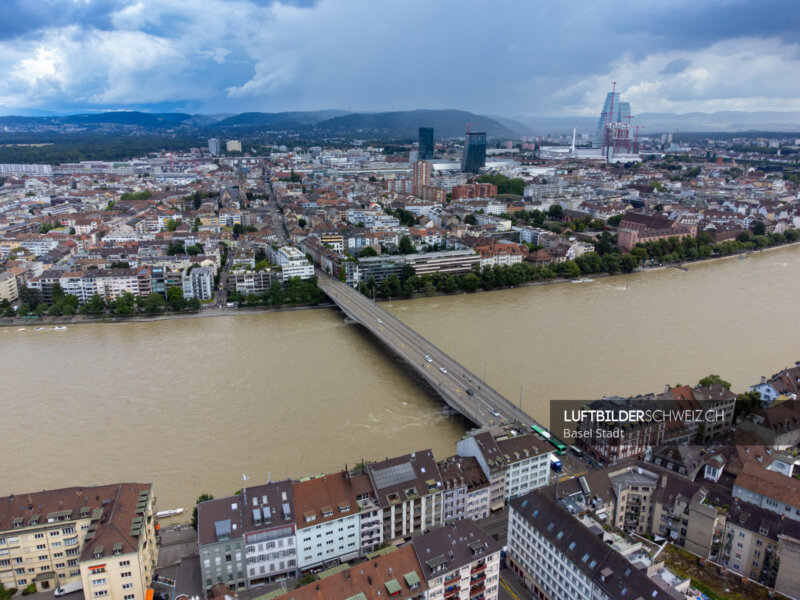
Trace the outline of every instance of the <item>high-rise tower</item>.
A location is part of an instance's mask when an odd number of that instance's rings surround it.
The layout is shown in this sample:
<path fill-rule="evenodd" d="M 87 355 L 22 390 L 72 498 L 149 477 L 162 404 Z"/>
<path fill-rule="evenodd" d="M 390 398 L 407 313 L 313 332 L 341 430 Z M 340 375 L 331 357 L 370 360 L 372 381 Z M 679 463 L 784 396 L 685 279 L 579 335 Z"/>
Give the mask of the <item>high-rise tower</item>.
<path fill-rule="evenodd" d="M 606 134 L 606 126 L 613 123 L 622 123 L 631 116 L 630 103 L 620 101 L 620 92 L 609 92 L 607 96 L 601 113 L 599 119 L 592 145 L 593 148 L 602 148 L 607 145 Z"/>
<path fill-rule="evenodd" d="M 478 173 L 481 168 L 485 166 L 486 156 L 486 132 L 467 132 L 465 139 L 464 152 L 462 158 L 461 171 L 467 173 Z"/>
<path fill-rule="evenodd" d="M 430 160 L 433 158 L 434 150 L 434 130 L 430 127 L 419 127 L 419 149 L 418 160 Z"/>

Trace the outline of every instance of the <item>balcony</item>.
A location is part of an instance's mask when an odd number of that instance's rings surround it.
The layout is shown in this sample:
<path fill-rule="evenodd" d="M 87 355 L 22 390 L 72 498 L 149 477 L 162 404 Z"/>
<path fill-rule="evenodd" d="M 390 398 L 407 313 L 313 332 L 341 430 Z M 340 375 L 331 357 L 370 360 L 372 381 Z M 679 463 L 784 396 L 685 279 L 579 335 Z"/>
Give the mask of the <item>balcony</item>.
<path fill-rule="evenodd" d="M 444 598 L 452 598 L 458 596 L 460 593 L 460 586 L 455 586 L 450 588 L 446 588 L 444 594 Z"/>
<path fill-rule="evenodd" d="M 475 566 L 471 569 L 470 574 L 473 575 L 477 573 L 482 572 L 486 569 L 486 563 L 482 563 Z"/>
<path fill-rule="evenodd" d="M 474 586 L 480 584 L 486 580 L 486 576 L 482 574 L 478 576 L 470 579 L 470 586 Z"/>
<path fill-rule="evenodd" d="M 468 596 L 472 599 L 476 599 L 479 597 L 483 597 L 485 590 L 485 586 L 481 585 L 479 588 L 473 589 L 470 590 L 470 596 Z"/>

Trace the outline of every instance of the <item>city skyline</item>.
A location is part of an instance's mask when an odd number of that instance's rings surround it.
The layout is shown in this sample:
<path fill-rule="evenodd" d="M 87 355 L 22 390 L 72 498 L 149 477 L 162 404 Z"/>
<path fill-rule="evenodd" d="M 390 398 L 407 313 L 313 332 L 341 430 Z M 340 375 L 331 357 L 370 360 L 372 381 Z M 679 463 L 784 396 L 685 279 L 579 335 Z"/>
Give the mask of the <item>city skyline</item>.
<path fill-rule="evenodd" d="M 201 113 L 335 109 L 370 112 L 428 108 L 461 108 L 479 113 L 509 116 L 595 116 L 613 80 L 625 99 L 642 112 L 788 111 L 800 109 L 800 85 L 785 76 L 800 67 L 799 8 L 790 2 L 773 2 L 768 9 L 747 2 L 727 1 L 724 7 L 683 3 L 660 8 L 621 2 L 574 6 L 465 5 L 445 2 L 430 6 L 414 2 L 381 7 L 356 0 L 344 2 L 280 2 L 203 0 L 187 6 L 177 2 L 113 1 L 60 3 L 17 0 L 0 6 L 0 74 L 0 114 L 40 111 L 67 113 L 117 109 Z"/>

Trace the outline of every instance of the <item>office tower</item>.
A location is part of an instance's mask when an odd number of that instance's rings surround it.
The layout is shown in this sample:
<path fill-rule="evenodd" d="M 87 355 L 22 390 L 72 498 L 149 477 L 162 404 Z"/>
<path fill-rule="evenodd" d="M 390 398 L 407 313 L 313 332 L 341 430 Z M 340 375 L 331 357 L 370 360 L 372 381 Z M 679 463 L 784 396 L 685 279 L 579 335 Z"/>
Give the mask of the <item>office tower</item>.
<path fill-rule="evenodd" d="M 606 141 L 606 125 L 614 123 L 622 123 L 631 116 L 630 103 L 620 101 L 620 92 L 609 92 L 607 96 L 601 113 L 599 119 L 592 145 L 593 148 L 603 148 Z"/>
<path fill-rule="evenodd" d="M 419 154 L 418 156 L 419 160 L 430 160 L 433 158 L 434 150 L 434 130 L 430 127 L 419 127 Z"/>
<path fill-rule="evenodd" d="M 467 173 L 478 173 L 481 168 L 485 166 L 486 154 L 486 136 L 485 132 L 467 132 L 465 140 L 464 152 L 462 158 L 461 171 Z"/>
<path fill-rule="evenodd" d="M 208 141 L 208 149 L 211 155 L 215 156 L 220 154 L 220 140 L 217 138 L 210 138 Z"/>

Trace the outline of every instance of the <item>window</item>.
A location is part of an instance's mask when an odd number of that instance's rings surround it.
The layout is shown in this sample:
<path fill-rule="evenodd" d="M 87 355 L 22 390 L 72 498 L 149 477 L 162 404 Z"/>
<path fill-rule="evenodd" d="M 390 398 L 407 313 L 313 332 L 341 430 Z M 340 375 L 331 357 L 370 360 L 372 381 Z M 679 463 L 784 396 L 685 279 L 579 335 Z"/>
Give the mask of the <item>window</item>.
<path fill-rule="evenodd" d="M 123 560 L 125 561 L 120 561 L 119 566 L 122 567 L 126 567 L 130 565 L 130 561 L 128 560 Z"/>
<path fill-rule="evenodd" d="M 64 535 L 72 534 L 76 531 L 74 526 L 70 526 L 70 527 L 63 528 L 62 531 Z"/>
<path fill-rule="evenodd" d="M 131 589 L 133 588 L 133 584 L 131 583 L 126 583 L 122 585 L 122 589 L 124 590 Z"/>
<path fill-rule="evenodd" d="M 119 576 L 122 578 L 130 578 L 132 575 L 132 573 L 130 572 L 124 572 Z"/>
<path fill-rule="evenodd" d="M 35 539 L 42 539 L 45 537 L 44 533 L 36 533 L 34 536 Z"/>
<path fill-rule="evenodd" d="M 107 580 L 103 577 L 104 578 L 100 578 L 94 579 L 91 581 L 92 585 L 100 585 L 105 584 Z"/>
<path fill-rule="evenodd" d="M 36 549 L 37 550 L 42 550 L 46 549 L 46 544 L 37 544 Z"/>
<path fill-rule="evenodd" d="M 58 530 L 51 530 L 48 534 L 52 537 L 58 536 L 60 533 L 60 531 Z"/>
<path fill-rule="evenodd" d="M 134 600 L 135 596 L 134 594 L 129 594 L 124 596 L 124 600 Z"/>
<path fill-rule="evenodd" d="M 37 560 L 44 561 L 48 560 L 48 556 L 46 555 L 39 555 Z"/>

